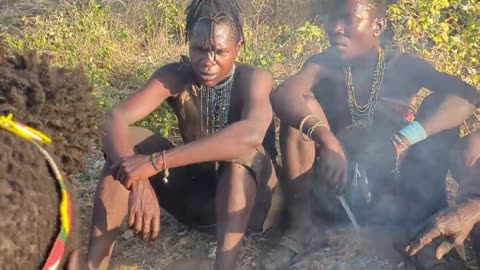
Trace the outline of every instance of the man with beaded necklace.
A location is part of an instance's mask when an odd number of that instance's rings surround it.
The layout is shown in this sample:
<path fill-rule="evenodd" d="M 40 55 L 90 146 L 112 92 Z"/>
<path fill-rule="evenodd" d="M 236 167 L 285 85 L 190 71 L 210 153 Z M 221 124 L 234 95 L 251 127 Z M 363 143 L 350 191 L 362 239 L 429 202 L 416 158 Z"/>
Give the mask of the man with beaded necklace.
<path fill-rule="evenodd" d="M 312 214 L 320 216 L 324 222 L 358 221 L 362 225 L 398 226 L 405 230 L 407 243 L 401 243 L 404 255 L 410 256 L 419 268 L 452 269 L 442 257 L 457 245 L 462 244 L 480 218 L 480 183 L 477 178 L 480 167 L 480 135 L 476 132 L 459 139 L 459 127 L 475 110 L 480 103 L 480 96 L 476 89 L 457 78 L 438 71 L 426 61 L 409 54 L 381 49 L 380 38 L 386 26 L 386 3 L 381 0 L 336 0 L 329 11 L 325 27 L 330 41 L 330 48 L 309 58 L 298 73 L 288 79 L 273 92 L 271 99 L 274 110 L 282 122 L 280 138 L 282 159 L 289 186 L 289 227 L 278 245 L 261 262 L 263 269 L 282 269 L 306 252 L 318 233 L 312 222 Z M 460 187 L 453 206 L 448 206 L 445 178 L 449 168 Z M 421 104 L 413 122 L 409 104 L 421 88 L 426 88 L 434 92 Z M 347 216 L 350 209 L 353 215 Z"/>
<path fill-rule="evenodd" d="M 233 62 L 244 43 L 239 7 L 236 1 L 212 0 L 193 0 L 187 9 L 186 32 L 191 59 L 184 58 L 181 62 L 166 64 L 154 73 L 145 87 L 107 114 L 106 118 L 103 150 L 106 156 L 106 162 L 96 193 L 91 236 L 88 251 L 88 265 L 90 269 L 106 269 L 122 222 L 127 217 L 130 226 L 144 238 L 157 239 L 160 228 L 160 206 L 185 224 L 201 229 L 216 230 L 217 244 L 216 269 L 234 269 L 239 248 L 246 230 L 262 231 L 270 227 L 276 213 L 270 203 L 277 182 L 271 158 L 275 158 L 273 114 L 269 99 L 273 84 L 272 74 L 251 65 Z M 175 147 L 171 142 L 142 128 L 128 127 L 149 114 L 166 100 L 177 116 L 179 128 L 184 144 Z"/>

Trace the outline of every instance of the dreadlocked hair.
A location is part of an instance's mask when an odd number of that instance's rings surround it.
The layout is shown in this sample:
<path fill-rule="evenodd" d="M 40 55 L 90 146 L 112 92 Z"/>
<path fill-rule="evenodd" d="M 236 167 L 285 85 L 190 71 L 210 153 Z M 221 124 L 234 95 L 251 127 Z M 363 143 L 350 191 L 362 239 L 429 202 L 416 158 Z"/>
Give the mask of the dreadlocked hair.
<path fill-rule="evenodd" d="M 84 156 L 99 140 L 100 134 L 96 127 L 102 118 L 93 93 L 93 87 L 82 70 L 50 66 L 47 56 L 39 56 L 33 52 L 27 52 L 23 55 L 17 54 L 12 57 L 6 57 L 0 64 L 0 115 L 7 115 L 12 112 L 15 120 L 42 131 L 52 139 L 52 143 L 44 146 L 55 161 L 65 178 L 65 184 L 72 201 L 72 214 L 71 229 L 66 245 L 66 253 L 59 266 L 61 270 L 70 251 L 77 247 L 80 239 L 79 214 L 71 179 L 68 175 L 78 173 L 85 165 Z M 33 144 L 0 128 L 0 209 L 4 222 L 0 222 L 0 237 L 3 241 L 0 247 L 0 264 L 2 269 L 40 269 L 45 262 L 60 229 L 60 219 L 59 208 L 62 192 L 54 175 L 45 158 Z"/>
<path fill-rule="evenodd" d="M 235 35 L 235 43 L 245 39 L 244 38 L 243 29 L 241 21 L 241 10 L 237 0 L 192 0 L 192 1 L 187 8 L 186 25 L 186 29 L 185 33 L 187 42 L 189 40 L 195 26 L 199 22 L 204 21 L 210 25 L 209 40 L 213 40 L 213 37 L 216 25 L 225 24 L 229 25 L 232 31 L 232 35 Z M 212 47 L 216 47 L 214 43 Z"/>
<path fill-rule="evenodd" d="M 84 156 L 92 146 L 99 142 L 100 132 L 96 127 L 101 121 L 101 113 L 97 105 L 92 86 L 83 71 L 79 69 L 69 69 L 51 66 L 46 55 L 38 56 L 34 51 L 29 51 L 22 55 L 18 54 L 13 57 L 5 58 L 4 62 L 0 64 L 0 115 L 6 115 L 12 112 L 16 120 L 43 132 L 52 139 L 52 143 L 47 145 L 55 156 L 59 158 L 62 163 L 62 169 L 68 175 L 77 173 L 84 168 Z"/>

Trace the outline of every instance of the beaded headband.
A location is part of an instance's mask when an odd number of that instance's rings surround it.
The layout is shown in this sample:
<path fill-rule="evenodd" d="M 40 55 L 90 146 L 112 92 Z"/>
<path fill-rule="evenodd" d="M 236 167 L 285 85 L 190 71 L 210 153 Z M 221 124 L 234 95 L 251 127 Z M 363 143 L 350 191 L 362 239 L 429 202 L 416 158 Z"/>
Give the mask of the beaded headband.
<path fill-rule="evenodd" d="M 45 158 L 53 171 L 60 187 L 62 195 L 60 206 L 59 206 L 61 225 L 60 231 L 55 241 L 47 259 L 41 270 L 56 270 L 65 254 L 65 247 L 71 229 L 72 215 L 72 206 L 71 197 L 66 187 L 64 179 L 53 159 L 45 149 L 40 144 L 47 144 L 51 142 L 50 138 L 41 132 L 18 122 L 13 121 L 13 115 L 9 114 L 8 116 L 4 116 L 0 115 L 0 127 L 14 134 L 33 143 Z"/>

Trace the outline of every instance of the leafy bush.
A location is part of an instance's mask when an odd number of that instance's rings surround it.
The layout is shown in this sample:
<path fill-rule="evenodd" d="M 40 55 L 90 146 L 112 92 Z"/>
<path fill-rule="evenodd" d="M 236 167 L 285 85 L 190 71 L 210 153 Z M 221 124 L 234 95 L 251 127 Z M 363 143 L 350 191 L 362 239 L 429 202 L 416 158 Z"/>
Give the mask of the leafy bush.
<path fill-rule="evenodd" d="M 188 1 L 160 0 L 127 1 L 122 5 L 101 5 L 97 0 L 90 0 L 86 4 L 70 6 L 52 11 L 45 15 L 22 18 L 15 27 L 9 28 L 0 34 L 6 45 L 12 50 L 34 49 L 51 56 L 54 64 L 83 67 L 96 87 L 99 105 L 106 110 L 142 86 L 155 69 L 167 62 L 178 60 L 180 55 L 188 53 L 184 38 L 184 11 Z M 430 60 L 441 70 L 461 77 L 470 83 L 480 87 L 479 60 L 480 4 L 473 0 L 400 0 L 389 8 L 392 29 L 395 33 L 392 44 L 399 49 L 421 55 Z M 295 4 L 290 0 L 256 0 L 243 2 L 245 9 L 245 27 L 246 45 L 238 60 L 254 64 L 272 72 L 279 83 L 298 69 L 307 57 L 326 48 L 328 44 L 323 29 L 313 23 L 295 20 L 291 9 L 281 8 Z M 167 135 L 175 131 L 176 117 L 166 106 L 160 106 L 155 112 L 138 124 Z M 326 1 L 302 1 L 300 6 L 304 11 L 294 9 L 299 13 L 310 14 L 312 10 L 321 10 Z"/>
<path fill-rule="evenodd" d="M 437 0 L 421 1 L 403 0 L 390 7 L 389 12 L 395 34 L 395 44 L 403 50 L 420 54 L 434 63 L 438 69 L 451 74 L 459 76 L 473 85 L 480 86 L 480 17 L 480 3 L 475 0 Z"/>

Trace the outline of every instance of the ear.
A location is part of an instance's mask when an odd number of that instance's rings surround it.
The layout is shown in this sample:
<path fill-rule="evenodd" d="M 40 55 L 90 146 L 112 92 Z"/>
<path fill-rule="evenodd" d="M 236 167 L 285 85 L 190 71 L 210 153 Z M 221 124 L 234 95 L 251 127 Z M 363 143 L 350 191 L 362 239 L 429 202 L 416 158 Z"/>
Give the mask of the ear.
<path fill-rule="evenodd" d="M 244 45 L 244 43 L 243 39 L 239 41 L 236 46 L 236 58 L 240 57 L 241 55 L 241 50 Z"/>
<path fill-rule="evenodd" d="M 385 18 L 376 18 L 373 27 L 374 27 L 373 32 L 374 32 L 374 36 L 377 37 L 381 36 L 382 34 L 385 30 L 387 26 L 387 19 Z"/>
<path fill-rule="evenodd" d="M 243 39 L 242 39 L 237 43 L 236 48 L 237 55 L 239 53 L 241 49 L 244 45 L 245 44 Z"/>

